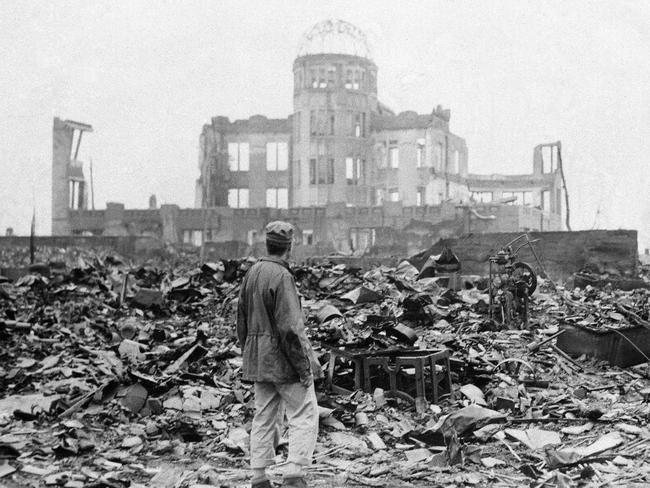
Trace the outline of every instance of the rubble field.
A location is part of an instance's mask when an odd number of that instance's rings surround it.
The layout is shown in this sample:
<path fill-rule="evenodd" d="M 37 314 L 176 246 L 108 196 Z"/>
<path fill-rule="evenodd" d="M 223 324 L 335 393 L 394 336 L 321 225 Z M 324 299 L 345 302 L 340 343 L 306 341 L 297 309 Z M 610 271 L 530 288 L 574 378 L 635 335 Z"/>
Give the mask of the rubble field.
<path fill-rule="evenodd" d="M 348 264 L 324 263 L 293 268 L 301 297 L 308 331 L 326 378 L 317 382 L 321 422 L 318 443 L 308 478 L 313 487 L 366 486 L 468 486 L 593 487 L 650 485 L 650 382 L 648 357 L 650 326 L 650 291 L 648 287 L 622 291 L 608 285 L 565 288 L 540 277 L 531 299 L 528 327 L 509 327 L 489 318 L 488 278 L 470 277 L 457 281 L 434 276 L 424 277 L 407 259 L 394 268 L 380 266 L 365 272 Z M 105 250 L 37 249 L 41 265 L 15 279 L 0 276 L 0 487 L 128 488 L 249 487 L 248 436 L 253 413 L 251 385 L 240 382 L 241 356 L 234 331 L 239 283 L 254 258 L 200 264 L 196 254 L 179 252 L 137 264 Z M 370 358 L 390 353 L 395 358 L 425 350 L 450 351 L 450 362 L 425 367 L 426 398 L 416 397 L 417 368 L 408 365 L 393 372 L 401 394 L 392 395 L 388 369 L 375 368 L 369 376 L 351 361 L 329 362 L 338 351 L 360 351 Z M 2 267 L 25 266 L 25 251 L 0 250 Z M 280 481 L 287 442 L 278 446 L 277 465 L 268 470 L 274 480 Z M 440 381 L 437 402 L 432 401 L 432 383 Z M 453 384 L 451 393 L 442 387 L 450 375 Z M 645 358 L 635 362 L 626 346 Z M 330 392 L 328 374 L 341 393 Z M 609 357 L 589 353 L 601 347 Z"/>

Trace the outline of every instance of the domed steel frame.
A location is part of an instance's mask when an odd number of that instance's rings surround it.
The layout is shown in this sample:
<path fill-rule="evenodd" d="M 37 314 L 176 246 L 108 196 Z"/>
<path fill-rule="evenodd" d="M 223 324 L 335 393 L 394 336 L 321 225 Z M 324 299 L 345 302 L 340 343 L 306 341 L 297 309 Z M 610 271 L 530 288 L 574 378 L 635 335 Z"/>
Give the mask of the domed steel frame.
<path fill-rule="evenodd" d="M 362 30 L 350 23 L 339 19 L 330 19 L 318 23 L 303 35 L 298 48 L 298 57 L 310 54 L 320 54 L 327 53 L 344 54 L 362 57 L 368 59 L 372 59 L 372 51 L 368 42 L 366 34 Z"/>

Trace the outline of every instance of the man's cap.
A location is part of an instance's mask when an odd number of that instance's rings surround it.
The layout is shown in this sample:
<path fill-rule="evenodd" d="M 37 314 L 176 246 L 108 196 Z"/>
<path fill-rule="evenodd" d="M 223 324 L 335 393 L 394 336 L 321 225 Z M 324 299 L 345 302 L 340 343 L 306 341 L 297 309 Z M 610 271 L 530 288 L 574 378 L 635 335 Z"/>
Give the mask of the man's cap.
<path fill-rule="evenodd" d="M 265 229 L 266 237 L 266 241 L 271 243 L 285 246 L 291 244 L 293 237 L 293 227 L 290 223 L 281 221 L 275 221 L 268 224 Z"/>

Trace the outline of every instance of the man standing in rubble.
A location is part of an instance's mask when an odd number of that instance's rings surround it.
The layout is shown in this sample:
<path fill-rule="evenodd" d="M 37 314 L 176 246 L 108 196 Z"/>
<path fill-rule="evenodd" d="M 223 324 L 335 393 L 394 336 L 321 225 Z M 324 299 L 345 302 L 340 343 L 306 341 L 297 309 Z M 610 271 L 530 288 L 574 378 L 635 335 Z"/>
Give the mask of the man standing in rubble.
<path fill-rule="evenodd" d="M 306 487 L 303 469 L 311 463 L 318 430 L 318 408 L 313 381 L 312 367 L 313 351 L 304 331 L 304 321 L 297 289 L 287 261 L 291 253 L 293 237 L 293 227 L 288 222 L 274 221 L 266 226 L 266 244 L 268 256 L 261 259 L 252 266 L 243 280 L 239 297 L 237 331 L 243 357 L 243 380 L 254 382 L 255 412 L 251 432 L 251 466 L 253 473 L 252 488 L 272 488 L 266 476 L 265 468 L 274 464 L 275 450 L 278 444 L 284 411 L 288 419 L 289 441 L 287 468 L 284 474 L 283 487 Z"/>

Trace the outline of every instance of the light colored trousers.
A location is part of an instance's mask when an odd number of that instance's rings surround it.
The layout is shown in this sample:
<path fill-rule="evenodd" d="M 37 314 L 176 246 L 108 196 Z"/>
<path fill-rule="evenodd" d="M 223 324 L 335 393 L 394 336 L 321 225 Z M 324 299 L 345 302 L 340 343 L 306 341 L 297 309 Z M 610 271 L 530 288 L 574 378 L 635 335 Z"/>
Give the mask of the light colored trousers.
<path fill-rule="evenodd" d="M 285 411 L 288 420 L 289 434 L 289 446 L 287 462 L 303 465 L 310 465 L 316 444 L 319 423 L 318 406 L 313 384 L 306 388 L 300 383 L 282 383 L 256 382 L 254 386 L 255 402 L 255 412 L 251 432 L 251 469 L 257 469 L 264 468 L 274 464 L 275 451 L 281 436 L 280 432 Z"/>

